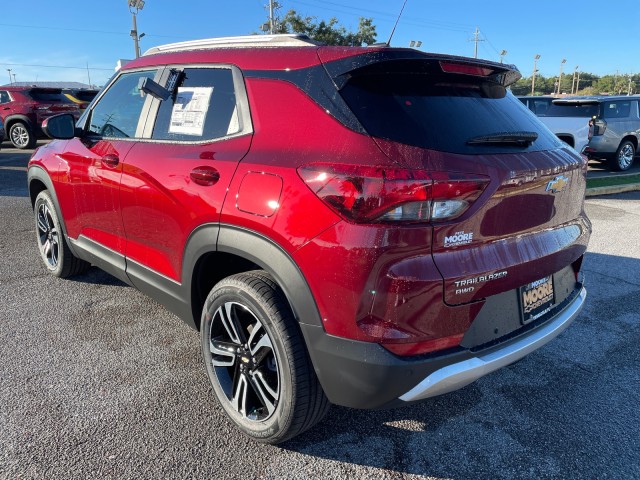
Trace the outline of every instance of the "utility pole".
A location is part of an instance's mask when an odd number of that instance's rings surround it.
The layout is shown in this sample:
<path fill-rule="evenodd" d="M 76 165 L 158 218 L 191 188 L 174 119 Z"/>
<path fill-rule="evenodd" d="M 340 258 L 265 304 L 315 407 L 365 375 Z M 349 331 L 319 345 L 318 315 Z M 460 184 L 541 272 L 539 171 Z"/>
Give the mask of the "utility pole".
<path fill-rule="evenodd" d="M 540 56 L 539 54 L 536 54 L 534 58 L 534 66 L 532 78 L 532 86 L 531 93 L 532 97 L 534 95 L 535 87 L 535 79 L 537 71 L 537 61 L 539 60 Z"/>
<path fill-rule="evenodd" d="M 575 89 L 575 93 L 577 93 L 577 88 L 575 88 L 576 79 L 577 73 L 579 66 L 576 66 L 573 73 L 572 80 L 571 94 L 573 95 L 574 93 L 574 87 Z"/>
<path fill-rule="evenodd" d="M 274 0 L 270 0 L 269 3 L 269 22 L 270 34 L 273 35 L 274 33 L 274 23 L 275 25 L 274 18 Z"/>
<path fill-rule="evenodd" d="M 86 63 L 88 79 L 89 86 L 91 89 L 92 83 L 91 85 L 90 73 L 89 66 L 88 62 Z"/>
<path fill-rule="evenodd" d="M 128 0 L 129 9 L 132 15 L 132 29 L 130 35 L 134 42 L 135 58 L 139 58 L 140 54 L 139 45 L 139 40 L 137 28 L 137 24 L 136 17 L 139 11 L 144 7 L 145 1 L 143 0 Z"/>
<path fill-rule="evenodd" d="M 580 76 L 580 72 L 578 70 L 577 74 L 576 89 L 576 94 L 578 93 L 579 89 Z"/>
<path fill-rule="evenodd" d="M 260 28 L 263 32 L 267 32 L 272 35 L 275 34 L 278 29 L 278 25 L 279 21 L 277 16 L 277 12 L 281 7 L 277 0 L 269 0 L 269 5 L 264 7 L 269 9 L 268 20 L 266 23 L 262 24 Z"/>
<path fill-rule="evenodd" d="M 628 85 L 628 90 L 627 95 L 629 96 L 631 95 L 632 87 L 632 80 L 630 75 Z"/>
<path fill-rule="evenodd" d="M 485 40 L 479 38 L 479 33 L 480 35 L 479 29 L 480 28 L 476 27 L 473 40 L 475 45 L 474 46 L 474 58 L 478 58 L 478 43 Z"/>

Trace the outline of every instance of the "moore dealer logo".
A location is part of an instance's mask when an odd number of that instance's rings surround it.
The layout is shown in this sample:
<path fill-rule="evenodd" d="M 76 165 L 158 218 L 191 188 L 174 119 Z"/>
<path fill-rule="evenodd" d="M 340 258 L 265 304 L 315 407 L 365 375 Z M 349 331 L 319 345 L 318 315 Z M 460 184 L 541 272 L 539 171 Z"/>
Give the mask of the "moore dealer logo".
<path fill-rule="evenodd" d="M 444 247 L 449 247 L 470 244 L 473 240 L 473 233 L 468 233 L 461 231 L 450 236 L 446 236 L 444 240 Z"/>

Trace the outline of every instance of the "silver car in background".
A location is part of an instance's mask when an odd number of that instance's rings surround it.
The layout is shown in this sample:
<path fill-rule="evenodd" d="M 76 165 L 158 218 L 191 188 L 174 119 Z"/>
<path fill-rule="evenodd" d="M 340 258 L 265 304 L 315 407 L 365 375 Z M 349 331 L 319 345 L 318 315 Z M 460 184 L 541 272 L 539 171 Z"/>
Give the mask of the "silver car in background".
<path fill-rule="evenodd" d="M 633 163 L 640 137 L 640 125 L 639 96 L 613 96 L 611 97 L 598 97 L 593 100 L 598 107 L 598 112 L 593 118 L 593 125 L 589 137 L 589 141 L 583 152 L 588 158 L 609 162 L 609 166 L 612 170 L 623 171 L 628 170 Z"/>

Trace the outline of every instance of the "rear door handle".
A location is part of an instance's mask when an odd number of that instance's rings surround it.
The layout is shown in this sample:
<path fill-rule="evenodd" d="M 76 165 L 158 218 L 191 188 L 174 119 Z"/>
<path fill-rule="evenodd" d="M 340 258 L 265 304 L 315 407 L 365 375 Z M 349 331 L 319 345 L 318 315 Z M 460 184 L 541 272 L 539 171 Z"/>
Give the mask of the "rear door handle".
<path fill-rule="evenodd" d="M 109 168 L 114 168 L 118 165 L 119 161 L 119 157 L 117 155 L 111 154 L 107 154 L 102 157 L 101 161 L 103 165 Z"/>
<path fill-rule="evenodd" d="M 203 186 L 211 186 L 215 184 L 220 178 L 219 172 L 215 168 L 208 166 L 201 166 L 193 169 L 190 174 L 190 178 L 197 184 Z"/>

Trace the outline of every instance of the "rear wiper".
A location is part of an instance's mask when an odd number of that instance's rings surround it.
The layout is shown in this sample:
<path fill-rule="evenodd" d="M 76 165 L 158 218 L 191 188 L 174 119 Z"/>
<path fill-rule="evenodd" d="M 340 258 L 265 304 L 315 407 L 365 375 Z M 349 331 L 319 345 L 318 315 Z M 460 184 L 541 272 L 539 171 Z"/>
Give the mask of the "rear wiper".
<path fill-rule="evenodd" d="M 527 146 L 534 142 L 538 137 L 538 133 L 532 132 L 521 131 L 519 132 L 507 132 L 497 133 L 475 137 L 466 142 L 467 145 L 494 145 L 517 146 Z"/>

